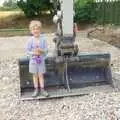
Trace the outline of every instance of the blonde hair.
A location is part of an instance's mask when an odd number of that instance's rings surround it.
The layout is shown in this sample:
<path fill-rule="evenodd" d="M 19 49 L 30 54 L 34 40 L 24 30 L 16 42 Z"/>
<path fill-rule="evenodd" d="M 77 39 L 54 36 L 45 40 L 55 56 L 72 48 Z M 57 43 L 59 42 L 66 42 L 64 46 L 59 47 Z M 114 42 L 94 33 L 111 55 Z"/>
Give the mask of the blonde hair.
<path fill-rule="evenodd" d="M 31 30 L 35 27 L 37 27 L 41 28 L 42 27 L 42 23 L 38 20 L 32 20 L 29 25 L 29 29 Z"/>

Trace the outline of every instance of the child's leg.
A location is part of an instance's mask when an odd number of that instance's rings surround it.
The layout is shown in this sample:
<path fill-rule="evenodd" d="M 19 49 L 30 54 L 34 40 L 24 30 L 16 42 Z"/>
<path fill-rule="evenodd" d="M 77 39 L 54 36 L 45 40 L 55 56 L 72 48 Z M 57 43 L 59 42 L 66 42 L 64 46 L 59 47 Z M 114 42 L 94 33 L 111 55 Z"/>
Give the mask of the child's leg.
<path fill-rule="evenodd" d="M 38 78 L 39 78 L 37 74 L 34 74 L 33 77 L 34 90 L 34 92 L 32 96 L 35 97 L 38 95 L 39 91 L 38 86 L 39 88 L 39 82 Z"/>
<path fill-rule="evenodd" d="M 50 95 L 45 91 L 44 86 L 44 78 L 43 74 L 39 73 L 39 82 L 41 91 L 41 95 L 46 96 L 44 97 L 48 97 Z"/>
<path fill-rule="evenodd" d="M 39 85 L 39 82 L 38 84 L 39 80 L 38 81 L 39 77 L 37 74 L 33 74 L 33 80 L 34 88 L 37 89 L 38 89 Z"/>
<path fill-rule="evenodd" d="M 44 89 L 44 78 L 43 74 L 39 73 L 39 80 L 40 88 L 43 89 Z"/>

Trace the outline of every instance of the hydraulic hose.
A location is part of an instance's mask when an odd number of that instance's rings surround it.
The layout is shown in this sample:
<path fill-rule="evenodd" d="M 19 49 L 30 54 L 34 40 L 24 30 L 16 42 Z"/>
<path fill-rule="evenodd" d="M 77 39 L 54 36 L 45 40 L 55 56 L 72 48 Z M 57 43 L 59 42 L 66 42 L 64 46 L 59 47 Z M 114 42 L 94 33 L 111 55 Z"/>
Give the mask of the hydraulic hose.
<path fill-rule="evenodd" d="M 69 93 L 70 91 L 70 87 L 68 77 L 68 67 L 67 63 L 68 65 L 67 60 L 66 58 L 65 65 L 65 76 L 67 84 L 67 89 Z"/>

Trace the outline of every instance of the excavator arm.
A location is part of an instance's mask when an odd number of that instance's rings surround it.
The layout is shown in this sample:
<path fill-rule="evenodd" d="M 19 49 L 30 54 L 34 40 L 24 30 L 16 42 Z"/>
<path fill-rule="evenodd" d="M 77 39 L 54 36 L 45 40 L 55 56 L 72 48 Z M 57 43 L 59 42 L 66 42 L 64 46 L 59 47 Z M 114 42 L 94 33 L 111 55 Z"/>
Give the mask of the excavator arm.
<path fill-rule="evenodd" d="M 73 21 L 74 15 L 73 4 L 73 0 L 51 0 L 51 1 L 54 5 L 55 10 L 56 14 L 53 18 L 54 23 L 56 24 L 57 28 L 53 41 L 55 44 L 55 49 L 54 53 L 56 53 L 52 56 L 48 56 L 46 60 L 45 59 L 46 69 L 47 71 L 44 76 L 45 78 L 45 86 L 49 93 L 51 98 L 70 96 L 79 95 L 81 94 L 81 88 L 87 86 L 105 84 L 111 84 L 112 82 L 111 70 L 110 65 L 110 54 L 108 53 L 90 53 L 89 51 L 86 53 L 79 52 L 78 45 L 75 45 L 76 35 L 75 37 L 74 24 L 74 19 Z M 20 84 L 21 93 L 23 100 L 30 99 L 34 99 L 32 98 L 31 97 L 31 92 L 33 89 L 32 75 L 28 72 L 28 68 L 29 60 L 27 57 L 20 57 L 19 62 Z M 39 96 L 38 99 L 48 99 L 43 97 Z"/>

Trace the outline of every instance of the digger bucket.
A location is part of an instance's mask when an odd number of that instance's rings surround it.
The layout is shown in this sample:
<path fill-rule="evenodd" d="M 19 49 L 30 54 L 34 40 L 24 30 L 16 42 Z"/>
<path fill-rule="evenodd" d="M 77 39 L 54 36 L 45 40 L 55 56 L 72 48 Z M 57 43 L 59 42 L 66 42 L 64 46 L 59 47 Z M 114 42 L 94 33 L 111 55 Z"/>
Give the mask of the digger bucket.
<path fill-rule="evenodd" d="M 46 73 L 44 74 L 45 82 L 45 87 L 48 92 L 50 95 L 50 96 L 46 98 L 42 96 L 39 96 L 35 98 L 32 98 L 31 95 L 33 91 L 33 85 L 32 76 L 29 72 L 28 70 L 29 66 L 29 60 L 27 57 L 23 57 L 19 59 L 19 65 L 20 81 L 20 85 L 22 100 L 41 99 L 53 98 L 60 97 L 70 96 L 87 94 L 91 91 L 88 90 L 87 92 L 83 92 L 84 90 L 82 92 L 81 88 L 83 88 L 91 86 L 96 86 L 108 84 L 112 84 L 112 80 L 110 64 L 110 54 L 106 53 L 78 53 L 78 56 L 74 57 L 65 58 L 59 57 L 48 57 L 45 62 L 46 66 Z"/>
<path fill-rule="evenodd" d="M 77 88 L 86 86 L 99 84 L 112 83 L 111 69 L 110 66 L 110 54 L 106 54 L 90 53 L 81 53 L 80 55 L 79 53 L 76 59 L 78 60 L 71 61 L 73 60 L 68 61 L 67 73 L 68 75 L 69 84 L 71 88 Z"/>

